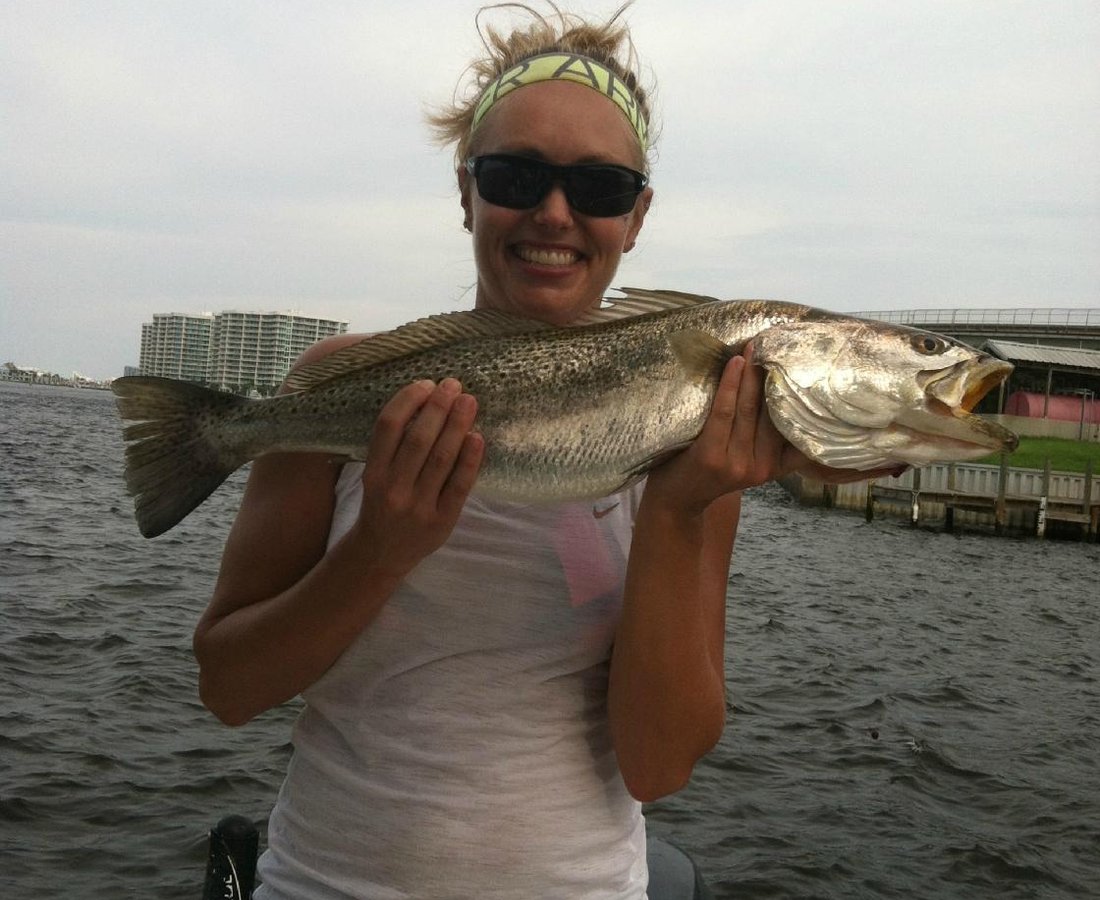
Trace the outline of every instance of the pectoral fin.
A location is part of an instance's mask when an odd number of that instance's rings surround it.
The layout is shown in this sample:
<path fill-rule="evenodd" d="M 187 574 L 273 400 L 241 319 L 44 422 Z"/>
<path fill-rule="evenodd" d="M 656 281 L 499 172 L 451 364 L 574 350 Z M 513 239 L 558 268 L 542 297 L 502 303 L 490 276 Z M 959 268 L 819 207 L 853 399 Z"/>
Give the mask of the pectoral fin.
<path fill-rule="evenodd" d="M 697 329 L 687 329 L 669 335 L 667 339 L 672 349 L 689 380 L 701 385 L 717 384 L 726 365 L 732 357 L 740 353 L 742 346 L 729 346 L 710 333 Z"/>

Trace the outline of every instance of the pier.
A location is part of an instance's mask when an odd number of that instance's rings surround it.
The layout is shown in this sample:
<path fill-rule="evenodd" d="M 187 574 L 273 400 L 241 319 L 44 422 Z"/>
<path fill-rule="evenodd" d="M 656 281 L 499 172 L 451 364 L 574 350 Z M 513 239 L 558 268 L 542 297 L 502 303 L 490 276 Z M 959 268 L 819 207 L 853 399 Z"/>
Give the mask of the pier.
<path fill-rule="evenodd" d="M 805 505 L 821 505 L 863 512 L 868 521 L 882 515 L 905 519 L 912 525 L 940 527 L 947 531 L 968 527 L 993 530 L 996 534 L 1028 534 L 1044 539 L 1053 525 L 1061 531 L 1077 530 L 1082 540 L 1096 542 L 1100 531 L 1100 482 L 1090 461 L 1084 474 L 1051 471 L 1049 461 L 1044 470 L 1009 467 L 1007 457 L 1003 457 L 999 466 L 968 464 L 936 465 L 914 469 L 899 478 L 886 478 L 846 485 L 830 485 L 795 476 L 784 480 L 784 487 Z"/>

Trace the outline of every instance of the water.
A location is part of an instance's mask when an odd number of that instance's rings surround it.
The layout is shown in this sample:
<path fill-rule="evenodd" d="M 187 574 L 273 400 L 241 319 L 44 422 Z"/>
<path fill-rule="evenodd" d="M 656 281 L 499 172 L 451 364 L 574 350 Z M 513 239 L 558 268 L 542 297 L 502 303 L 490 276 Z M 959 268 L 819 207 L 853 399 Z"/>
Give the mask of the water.
<path fill-rule="evenodd" d="M 751 494 L 731 576 L 728 654 L 730 720 L 722 740 L 683 792 L 649 809 L 651 823 L 695 854 L 720 898 L 1072 898 L 1100 896 L 1100 686 L 1100 546 L 914 531 L 894 522 L 795 507 L 777 490 Z M 212 587 L 215 568 L 241 484 L 240 476 L 171 533 L 151 543 L 138 536 L 120 478 L 121 447 L 110 394 L 0 383 L 0 587 L 4 626 L 0 631 L 0 886 L 3 896 L 46 898 L 200 897 L 207 828 L 227 812 L 265 819 L 286 764 L 293 703 L 235 731 L 219 725 L 197 702 L 190 633 Z"/>
<path fill-rule="evenodd" d="M 1100 595 L 1098 546 L 931 533 L 880 520 L 868 526 L 859 515 L 801 509 L 771 491 L 752 498 L 733 566 L 727 649 L 732 715 L 722 742 L 687 791 L 661 805 L 661 819 L 678 826 L 726 897 L 1100 898 L 1100 772 L 1096 763 L 1100 726 Z"/>

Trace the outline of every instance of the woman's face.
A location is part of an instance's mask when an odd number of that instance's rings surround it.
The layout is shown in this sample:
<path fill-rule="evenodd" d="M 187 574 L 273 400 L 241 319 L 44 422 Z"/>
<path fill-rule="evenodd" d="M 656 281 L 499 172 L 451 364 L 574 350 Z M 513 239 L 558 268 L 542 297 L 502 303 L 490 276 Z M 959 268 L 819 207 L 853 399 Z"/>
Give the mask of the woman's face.
<path fill-rule="evenodd" d="M 481 199 L 473 178 L 462 168 L 459 173 L 463 205 L 472 231 L 478 276 L 476 307 L 506 311 L 562 325 L 598 305 L 615 274 L 622 254 L 634 245 L 653 192 L 647 186 L 628 214 L 605 218 L 582 215 L 570 207 L 561 186 L 556 184 L 537 206 L 523 211 L 493 205 Z M 482 122 L 474 141 L 474 155 L 504 153 L 534 158 L 559 165 L 596 162 L 617 164 L 640 170 L 643 156 L 637 138 L 625 117 L 612 102 L 587 86 L 566 82 L 544 82 L 520 88 L 499 101 Z"/>

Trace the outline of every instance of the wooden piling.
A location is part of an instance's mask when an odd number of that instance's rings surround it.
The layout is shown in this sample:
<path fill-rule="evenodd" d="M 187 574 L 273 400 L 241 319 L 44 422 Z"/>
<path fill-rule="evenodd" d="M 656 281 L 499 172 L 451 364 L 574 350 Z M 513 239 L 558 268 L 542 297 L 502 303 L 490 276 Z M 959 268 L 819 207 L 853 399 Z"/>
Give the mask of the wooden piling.
<path fill-rule="evenodd" d="M 1094 469 L 1094 460 L 1090 457 L 1086 462 L 1084 483 L 1083 506 L 1082 512 L 1089 520 L 1083 531 L 1083 539 L 1087 541 L 1096 541 L 1098 537 L 1098 526 L 1100 526 L 1100 505 L 1093 505 L 1092 496 Z"/>
<path fill-rule="evenodd" d="M 947 491 L 949 496 L 944 505 L 944 527 L 946 532 L 953 533 L 954 529 L 954 522 L 955 510 L 954 497 L 956 489 L 956 469 L 954 464 L 949 464 L 947 474 Z"/>
<path fill-rule="evenodd" d="M 1051 471 L 1051 462 L 1048 456 L 1045 461 L 1044 470 L 1036 518 L 1036 536 L 1041 539 L 1045 537 L 1045 533 L 1047 516 L 1047 509 L 1050 493 Z"/>
<path fill-rule="evenodd" d="M 1007 524 L 1007 509 L 1006 496 L 1008 476 L 1008 453 L 1002 451 L 1000 462 L 999 481 L 994 513 L 994 531 L 999 536 L 1005 532 Z"/>

